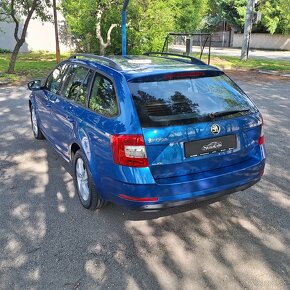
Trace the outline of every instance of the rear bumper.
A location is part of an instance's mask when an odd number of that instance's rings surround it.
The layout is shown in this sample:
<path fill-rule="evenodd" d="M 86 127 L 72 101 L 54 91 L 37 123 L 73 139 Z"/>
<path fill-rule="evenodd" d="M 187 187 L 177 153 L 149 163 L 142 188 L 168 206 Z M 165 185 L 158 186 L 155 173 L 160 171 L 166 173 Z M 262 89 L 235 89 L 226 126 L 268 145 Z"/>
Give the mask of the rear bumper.
<path fill-rule="evenodd" d="M 219 192 L 204 196 L 202 196 L 186 200 L 179 201 L 175 202 L 168 202 L 153 204 L 147 204 L 139 207 L 134 208 L 142 211 L 151 210 L 160 210 L 174 207 L 181 206 L 194 203 L 208 200 L 217 198 L 236 192 L 245 190 L 257 183 L 261 178 L 258 179 L 250 182 L 244 185 L 225 190 Z"/>
<path fill-rule="evenodd" d="M 105 181 L 106 186 L 103 197 L 107 200 L 125 207 L 133 209 L 146 210 L 159 209 L 177 206 L 217 197 L 239 191 L 244 190 L 258 182 L 263 174 L 265 163 L 265 159 L 259 161 L 257 160 L 227 167 L 216 170 L 193 176 L 187 176 L 187 180 L 183 178 L 182 182 L 178 181 L 172 177 L 172 183 L 138 184 L 131 184 L 109 179 Z M 143 201 L 149 198 L 155 198 L 155 201 Z"/>

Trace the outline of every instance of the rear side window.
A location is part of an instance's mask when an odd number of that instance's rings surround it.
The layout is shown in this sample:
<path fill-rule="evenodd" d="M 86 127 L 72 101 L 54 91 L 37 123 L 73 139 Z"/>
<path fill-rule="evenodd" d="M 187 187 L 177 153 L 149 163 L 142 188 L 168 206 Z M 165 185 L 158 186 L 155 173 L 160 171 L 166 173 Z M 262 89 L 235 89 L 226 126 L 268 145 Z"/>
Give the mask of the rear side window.
<path fill-rule="evenodd" d="M 86 105 L 86 97 L 90 80 L 92 76 L 92 71 L 84 67 L 74 65 L 71 68 L 66 79 L 66 83 L 64 87 L 64 91 L 63 93 L 66 98 L 75 102 L 82 105 Z"/>
<path fill-rule="evenodd" d="M 53 92 L 51 93 L 59 94 L 61 89 L 62 81 L 62 79 L 67 68 L 68 68 L 68 64 L 66 63 L 62 64 L 61 64 L 53 70 L 53 71 L 49 76 L 46 83 L 46 88 L 47 90 Z"/>
<path fill-rule="evenodd" d="M 225 75 L 220 73 L 195 77 L 187 77 L 185 72 L 182 78 L 178 77 L 174 78 L 174 74 L 159 76 L 144 79 L 132 80 L 129 85 L 139 117 L 142 127 L 159 127 L 173 125 L 181 125 L 204 121 L 209 121 L 212 113 L 242 110 L 244 114 L 246 110 L 252 111 L 256 109 L 253 104 L 237 85 L 236 85 Z"/>
<path fill-rule="evenodd" d="M 89 108 L 100 114 L 108 117 L 112 117 L 117 115 L 118 113 L 118 107 L 116 95 L 115 91 L 114 86 L 111 80 L 99 74 L 96 74 L 92 87 L 91 95 L 89 101 Z"/>

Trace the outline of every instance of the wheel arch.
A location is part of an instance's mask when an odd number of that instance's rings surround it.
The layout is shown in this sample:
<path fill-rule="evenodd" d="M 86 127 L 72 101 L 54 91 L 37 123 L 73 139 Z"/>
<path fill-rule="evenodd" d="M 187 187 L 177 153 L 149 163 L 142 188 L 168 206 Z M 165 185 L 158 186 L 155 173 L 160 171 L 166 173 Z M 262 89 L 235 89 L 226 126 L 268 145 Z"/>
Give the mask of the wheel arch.
<path fill-rule="evenodd" d="M 69 152 L 70 154 L 70 161 L 72 162 L 74 158 L 74 156 L 78 150 L 81 150 L 84 154 L 85 155 L 88 162 L 91 165 L 92 160 L 91 159 L 90 147 L 89 147 L 87 142 L 85 142 L 82 140 L 75 140 L 71 143 Z"/>
<path fill-rule="evenodd" d="M 103 198 L 103 193 L 100 186 L 100 179 L 101 179 L 98 168 L 98 165 L 96 164 L 89 147 L 88 140 L 87 138 L 82 138 L 81 142 L 76 141 L 76 140 L 71 144 L 70 149 L 70 160 L 74 167 L 74 156 L 80 149 L 83 154 L 89 167 L 89 169 L 93 179 L 95 188 L 96 188 L 100 196 Z"/>
<path fill-rule="evenodd" d="M 72 161 L 77 151 L 81 149 L 81 148 L 77 142 L 73 142 L 70 147 L 70 160 Z"/>

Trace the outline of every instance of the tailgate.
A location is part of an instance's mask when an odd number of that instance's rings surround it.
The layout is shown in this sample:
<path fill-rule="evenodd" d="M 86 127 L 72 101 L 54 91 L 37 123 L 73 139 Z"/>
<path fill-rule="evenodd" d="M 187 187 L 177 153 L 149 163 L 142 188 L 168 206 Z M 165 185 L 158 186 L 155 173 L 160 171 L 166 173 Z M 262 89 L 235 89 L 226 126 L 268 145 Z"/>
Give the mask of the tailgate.
<path fill-rule="evenodd" d="M 218 136 L 213 136 L 211 129 L 212 123 L 201 123 L 193 125 L 171 127 L 164 129 L 143 128 L 143 132 L 150 169 L 155 179 L 173 177 L 203 172 L 239 163 L 255 157 L 261 130 L 261 119 L 257 116 L 249 116 L 236 119 L 232 119 L 230 125 L 228 121 L 217 122 L 220 127 L 220 132 Z M 201 153 L 186 155 L 186 147 L 195 145 Z M 235 139 L 236 143 L 227 144 L 229 137 Z M 222 143 L 225 147 L 214 146 L 216 143 Z"/>
<path fill-rule="evenodd" d="M 147 155 L 151 171 L 155 179 L 179 176 L 198 173 L 232 165 L 246 160 L 254 156 L 261 130 L 262 120 L 256 107 L 238 86 L 220 71 L 189 71 L 150 76 L 134 79 L 128 82 L 143 132 Z"/>

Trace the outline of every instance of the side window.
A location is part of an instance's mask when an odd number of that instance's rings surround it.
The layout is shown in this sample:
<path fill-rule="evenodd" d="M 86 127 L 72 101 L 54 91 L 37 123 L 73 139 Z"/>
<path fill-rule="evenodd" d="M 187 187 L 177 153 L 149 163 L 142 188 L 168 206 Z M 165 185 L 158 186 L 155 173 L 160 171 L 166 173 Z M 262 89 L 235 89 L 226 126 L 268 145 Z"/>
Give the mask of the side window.
<path fill-rule="evenodd" d="M 62 81 L 63 76 L 68 66 L 67 62 L 63 64 L 61 64 L 53 70 L 53 71 L 49 76 L 46 83 L 46 89 L 52 92 L 52 93 L 59 94 L 61 89 Z"/>
<path fill-rule="evenodd" d="M 90 81 L 92 76 L 92 71 L 86 68 L 74 65 L 69 71 L 69 75 L 66 82 L 64 90 L 64 95 L 66 98 L 71 100 L 79 104 L 84 105 L 86 104 L 86 97 L 89 84 Z"/>
<path fill-rule="evenodd" d="M 97 73 L 92 86 L 92 88 L 91 95 L 89 101 L 89 108 L 93 110 L 102 115 L 110 117 L 114 116 L 118 114 L 118 109 L 117 100 L 114 87 L 112 81 L 105 77 L 98 74 Z"/>

